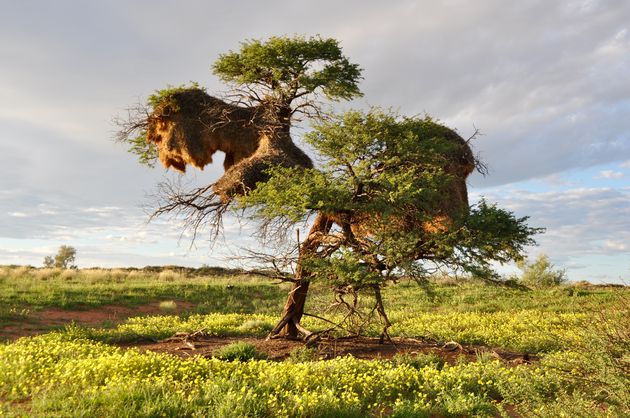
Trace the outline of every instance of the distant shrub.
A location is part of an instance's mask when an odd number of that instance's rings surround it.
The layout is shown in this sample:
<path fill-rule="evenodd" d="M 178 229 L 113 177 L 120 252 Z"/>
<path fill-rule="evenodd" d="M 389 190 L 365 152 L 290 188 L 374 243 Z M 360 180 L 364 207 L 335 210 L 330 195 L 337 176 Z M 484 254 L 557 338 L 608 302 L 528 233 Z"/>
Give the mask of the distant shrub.
<path fill-rule="evenodd" d="M 566 282 L 567 280 L 565 271 L 561 269 L 556 269 L 554 265 L 550 262 L 549 257 L 545 254 L 540 254 L 534 262 L 529 263 L 525 259 L 516 265 L 521 269 L 522 273 L 519 281 L 525 286 L 538 288 L 551 287 L 560 285 Z"/>
<path fill-rule="evenodd" d="M 180 273 L 176 271 L 169 269 L 160 272 L 158 276 L 158 279 L 162 281 L 166 281 L 168 282 L 173 281 L 179 278 L 183 277 L 184 276 Z"/>
<path fill-rule="evenodd" d="M 159 308 L 162 310 L 172 311 L 176 309 L 177 308 L 177 304 L 175 301 L 169 300 L 167 301 L 163 301 L 159 303 Z"/>
<path fill-rule="evenodd" d="M 51 267 L 67 269 L 68 268 L 72 268 L 76 269 L 78 267 L 74 264 L 76 257 L 76 249 L 71 246 L 62 245 L 59 248 L 57 253 L 54 257 L 48 256 L 45 257 L 43 263 L 45 268 L 53 268 Z"/>
<path fill-rule="evenodd" d="M 246 342 L 239 341 L 225 346 L 214 353 L 214 356 L 223 360 L 230 361 L 247 361 L 256 359 L 260 359 L 264 357 L 261 353 L 259 353 L 254 345 Z"/>

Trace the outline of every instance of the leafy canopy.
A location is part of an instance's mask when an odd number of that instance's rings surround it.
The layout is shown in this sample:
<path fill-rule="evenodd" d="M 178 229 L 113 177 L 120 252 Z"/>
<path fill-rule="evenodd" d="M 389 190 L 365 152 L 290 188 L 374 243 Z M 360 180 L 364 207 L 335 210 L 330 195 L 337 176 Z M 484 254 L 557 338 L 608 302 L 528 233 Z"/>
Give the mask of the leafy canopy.
<path fill-rule="evenodd" d="M 54 258 L 50 256 L 46 256 L 43 263 L 45 267 L 52 268 L 52 267 L 59 268 L 77 268 L 74 264 L 76 257 L 76 249 L 71 246 L 62 245 L 59 248 L 57 253 Z"/>
<path fill-rule="evenodd" d="M 551 287 L 561 285 L 567 281 L 565 270 L 555 268 L 547 255 L 543 253 L 538 256 L 535 261 L 529 262 L 526 260 L 521 260 L 516 264 L 522 272 L 522 276 L 520 278 L 520 282 L 526 286 L 537 288 Z"/>
<path fill-rule="evenodd" d="M 250 40 L 242 43 L 239 52 L 231 51 L 220 56 L 213 66 L 213 72 L 225 82 L 235 85 L 239 88 L 246 88 L 261 99 L 274 99 L 285 105 L 290 105 L 294 99 L 316 93 L 322 93 L 330 100 L 348 100 L 362 95 L 357 84 L 362 79 L 361 70 L 357 64 L 353 64 L 343 55 L 337 39 L 324 39 L 318 36 L 308 38 L 297 36 L 295 37 L 271 37 L 268 41 Z"/>
<path fill-rule="evenodd" d="M 284 226 L 289 222 L 298 222 L 319 211 L 333 216 L 341 226 L 340 231 L 333 231 L 330 240 L 336 243 L 326 257 L 316 257 L 311 260 L 313 274 L 340 283 L 378 283 L 398 275 L 424 276 L 437 266 L 446 266 L 491 278 L 495 276 L 490 267 L 492 261 L 505 262 L 519 259 L 524 246 L 533 244 L 532 235 L 541 231 L 527 226 L 527 218 L 516 218 L 513 214 L 482 201 L 469 208 L 465 197 L 458 200 L 452 197 L 463 184 L 466 174 L 459 171 L 460 158 L 467 156 L 468 147 L 456 133 L 430 118 L 403 117 L 376 109 L 367 112 L 351 111 L 320 122 L 304 138 L 323 159 L 320 169 L 272 168 L 271 179 L 238 200 L 241 207 L 250 209 L 253 217 Z M 451 219 L 447 227 L 430 227 L 438 217 L 448 213 Z M 453 210 L 453 205 L 459 205 L 461 210 Z"/>

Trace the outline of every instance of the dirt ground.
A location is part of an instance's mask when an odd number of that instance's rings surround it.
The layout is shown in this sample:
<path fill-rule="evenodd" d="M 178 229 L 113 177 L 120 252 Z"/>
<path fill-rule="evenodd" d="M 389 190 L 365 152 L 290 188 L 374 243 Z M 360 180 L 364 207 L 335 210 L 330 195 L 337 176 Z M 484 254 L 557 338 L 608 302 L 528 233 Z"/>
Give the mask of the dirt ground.
<path fill-rule="evenodd" d="M 165 309 L 160 307 L 160 301 L 144 305 L 133 307 L 118 305 L 107 305 L 95 308 L 76 310 L 66 310 L 55 308 L 31 311 L 26 317 L 18 321 L 12 321 L 4 326 L 0 325 L 0 340 L 7 340 L 11 341 L 21 337 L 39 334 L 73 323 L 80 325 L 94 327 L 115 325 L 135 316 L 178 314 L 192 310 L 195 305 L 185 301 L 176 301 L 174 309 Z"/>
<path fill-rule="evenodd" d="M 363 359 L 389 359 L 398 354 L 407 354 L 411 355 L 432 353 L 437 355 L 447 362 L 453 364 L 463 357 L 470 361 L 475 361 L 480 353 L 486 353 L 495 358 L 507 361 L 515 365 L 537 361 L 537 357 L 529 354 L 517 353 L 482 346 L 466 345 L 461 345 L 455 342 L 449 342 L 445 344 L 424 341 L 408 338 L 395 338 L 380 345 L 378 338 L 360 337 L 323 339 L 313 344 L 312 348 L 316 349 L 316 359 L 328 359 L 348 355 Z M 254 345 L 259 353 L 264 354 L 268 359 L 279 361 L 286 359 L 292 351 L 304 346 L 304 342 L 280 339 L 267 340 L 263 338 L 249 337 L 203 337 L 189 338 L 183 335 L 172 337 L 161 342 L 125 344 L 124 347 L 133 347 L 143 350 L 174 354 L 181 357 L 200 356 L 211 357 L 223 346 L 237 342 L 246 342 Z"/>
<path fill-rule="evenodd" d="M 328 359 L 348 355 L 363 359 L 388 359 L 397 354 L 436 354 L 449 363 L 454 363 L 462 357 L 474 362 L 480 353 L 486 353 L 495 358 L 502 359 L 514 364 L 528 363 L 537 360 L 537 356 L 480 346 L 466 345 L 450 342 L 444 344 L 408 338 L 395 338 L 380 345 L 378 338 L 360 337 L 351 338 L 323 338 L 310 346 L 316 350 L 315 358 Z M 130 317 L 163 314 L 177 314 L 192 310 L 194 305 L 184 301 L 176 301 L 176 308 L 166 310 L 160 307 L 158 302 L 136 307 L 109 305 L 91 309 L 77 310 L 48 309 L 30 312 L 24 320 L 10 323 L 0 327 L 0 340 L 14 340 L 21 337 L 43 333 L 71 323 L 87 326 L 110 326 L 123 322 Z M 159 342 L 142 342 L 130 344 L 120 344 L 120 347 L 174 354 L 181 357 L 202 356 L 211 357 L 223 346 L 241 341 L 255 345 L 258 352 L 264 354 L 268 359 L 279 361 L 287 358 L 292 351 L 304 346 L 304 342 L 280 339 L 267 340 L 259 337 L 213 337 L 199 333 L 177 335 Z"/>

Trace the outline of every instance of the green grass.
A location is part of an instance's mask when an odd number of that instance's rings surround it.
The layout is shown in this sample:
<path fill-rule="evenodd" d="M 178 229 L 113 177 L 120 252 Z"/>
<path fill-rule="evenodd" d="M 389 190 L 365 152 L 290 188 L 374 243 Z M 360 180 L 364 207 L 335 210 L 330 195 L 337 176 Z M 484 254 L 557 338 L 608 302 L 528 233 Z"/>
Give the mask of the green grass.
<path fill-rule="evenodd" d="M 114 304 L 133 307 L 153 302 L 161 302 L 167 300 L 183 300 L 195 304 L 195 312 L 201 313 L 212 312 L 225 312 L 268 313 L 277 312 L 282 306 L 286 293 L 285 289 L 274 284 L 270 281 L 250 276 L 216 276 L 198 275 L 172 270 L 165 270 L 159 273 L 150 271 L 117 269 L 111 270 L 98 269 L 76 270 L 18 268 L 2 267 L 0 271 L 0 322 L 12 320 L 20 317 L 16 313 L 26 308 L 32 311 L 48 308 L 75 309 L 85 309 Z"/>
<path fill-rule="evenodd" d="M 440 314 L 436 313 L 411 314 L 407 311 L 395 311 L 391 313 L 393 325 L 390 331 L 391 336 L 418 338 L 443 342 L 454 340 L 464 344 L 476 344 L 531 353 L 550 352 L 574 345 L 582 339 L 582 329 L 586 322 L 586 314 L 567 314 L 545 315 L 545 312 L 527 310 L 481 314 L 472 312 Z M 74 325 L 66 327 L 63 332 L 96 340 L 113 343 L 144 341 L 157 341 L 173 335 L 178 332 L 191 332 L 202 330 L 212 336 L 265 336 L 273 327 L 278 319 L 277 315 L 251 314 L 228 314 L 214 313 L 202 315 L 198 314 L 184 317 L 173 315 L 165 315 L 131 318 L 124 323 L 111 328 L 87 328 Z M 312 318 L 305 318 L 304 325 L 312 330 L 320 330 L 326 328 L 327 324 Z M 366 330 L 367 335 L 378 336 L 380 331 L 376 325 Z"/>
<path fill-rule="evenodd" d="M 320 362 L 316 353 L 303 348 L 284 363 L 259 360 L 252 345 L 241 344 L 224 348 L 226 359 L 252 360 L 246 362 L 197 357 L 182 359 L 171 355 L 118 348 L 110 343 L 167 338 L 177 332 L 202 330 L 214 336 L 264 336 L 276 322 L 286 296 L 286 286 L 278 287 L 267 280 L 245 276 L 211 276 L 173 269 L 160 272 L 113 270 L 62 271 L 7 268 L 0 270 L 0 307 L 0 322 L 26 320 L 32 311 L 49 307 L 72 309 L 111 304 L 142 305 L 152 301 L 164 303 L 164 313 L 182 300 L 196 305 L 195 312 L 132 318 L 110 328 L 88 328 L 70 324 L 63 330 L 0 345 L 0 416 L 205 416 L 228 417 L 254 416 L 355 417 L 388 415 L 402 417 L 513 416 L 514 410 L 521 416 L 603 416 L 618 417 L 630 414 L 630 348 L 630 293 L 627 289 L 571 286 L 530 291 L 489 286 L 477 283 L 457 284 L 436 281 L 427 291 L 409 282 L 391 286 L 384 291 L 385 304 L 393 324 L 391 335 L 485 345 L 541 355 L 541 361 L 530 365 L 513 365 L 480 353 L 476 362 L 460 362 L 451 366 L 435 355 L 402 355 L 389 360 L 359 360 L 349 357 Z M 331 299 L 324 286 L 315 284 L 306 310 L 320 314 Z M 304 324 L 313 331 L 329 326 L 314 318 L 305 318 Z M 367 310 L 372 302 L 367 296 L 362 303 Z M 377 336 L 377 325 L 366 331 Z"/>
<path fill-rule="evenodd" d="M 213 354 L 216 357 L 222 360 L 231 361 L 246 361 L 265 358 L 265 356 L 258 352 L 256 348 L 253 344 L 240 341 L 222 347 Z"/>
<path fill-rule="evenodd" d="M 283 307 L 288 285 L 279 285 L 259 277 L 246 275 L 225 276 L 207 275 L 202 271 L 168 269 L 158 272 L 133 269 L 96 269 L 76 270 L 42 269 L 0 266 L 0 320 L 18 318 L 24 310 L 37 310 L 46 308 L 85 309 L 114 304 L 134 307 L 152 302 L 183 300 L 195 304 L 195 313 L 221 312 L 226 313 L 262 313 L 275 314 Z M 527 291 L 502 287 L 484 286 L 477 284 L 453 285 L 434 283 L 423 289 L 413 282 L 405 282 L 385 288 L 383 293 L 386 305 L 415 312 L 469 312 L 496 312 L 517 309 L 534 309 L 538 311 L 561 312 L 587 312 L 613 301 L 617 292 L 606 289 L 586 289 L 569 287 Z M 331 302 L 330 294 L 324 286 L 314 284 L 308 304 L 311 311 L 319 312 Z M 372 300 L 367 296 L 364 300 L 366 306 Z"/>

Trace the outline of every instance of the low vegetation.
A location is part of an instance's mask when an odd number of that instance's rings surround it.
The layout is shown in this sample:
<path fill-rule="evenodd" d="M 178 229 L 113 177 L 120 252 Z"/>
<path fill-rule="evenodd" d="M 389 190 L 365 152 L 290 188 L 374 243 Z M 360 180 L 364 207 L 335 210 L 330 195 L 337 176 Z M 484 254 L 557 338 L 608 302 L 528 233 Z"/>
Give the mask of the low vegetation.
<path fill-rule="evenodd" d="M 234 342 L 234 338 L 263 337 L 275 323 L 277 311 L 284 303 L 284 292 L 266 279 L 249 276 L 211 276 L 170 269 L 171 273 L 141 271 L 77 270 L 70 279 L 59 271 L 5 267 L 0 274 L 0 297 L 16 309 L 7 322 L 25 321 L 40 309 L 74 309 L 86 306 L 84 301 L 104 297 L 106 301 L 140 306 L 140 290 L 147 292 L 144 301 L 203 304 L 203 313 L 191 311 L 176 315 L 164 310 L 157 315 L 139 316 L 106 327 L 73 325 L 55 331 L 0 344 L 0 414 L 11 416 L 118 416 L 123 410 L 127 416 L 290 416 L 331 417 L 396 416 L 400 417 L 459 416 L 602 416 L 619 417 L 630 413 L 630 348 L 630 294 L 626 288 L 585 285 L 569 285 L 531 289 L 500 287 L 449 279 L 432 281 L 427 288 L 404 282 L 385 288 L 393 335 L 446 344 L 473 345 L 479 349 L 478 357 L 447 361 L 437 353 L 402 352 L 390 359 L 362 360 L 348 356 L 324 360 L 314 348 L 296 348 L 284 362 L 267 360 L 248 342 Z M 201 331 L 208 336 L 233 337 L 232 344 L 223 346 L 209 357 L 191 355 L 186 358 L 134 348 L 135 342 L 160 340 L 182 332 Z M 495 349 L 531 354 L 529 362 L 504 361 L 492 354 Z M 229 302 L 231 294 L 244 295 L 267 309 Z M 314 287 L 313 305 L 326 306 L 328 291 Z M 313 330 L 325 329 L 329 324 L 308 316 L 304 322 Z M 335 313 L 306 310 L 335 321 Z M 365 328 L 365 335 L 379 335 L 379 327 Z M 102 304 L 86 305 L 92 309 L 102 309 Z"/>

